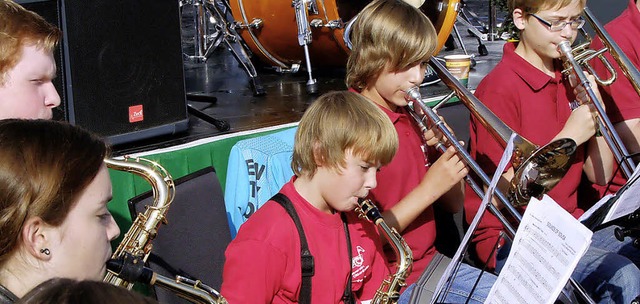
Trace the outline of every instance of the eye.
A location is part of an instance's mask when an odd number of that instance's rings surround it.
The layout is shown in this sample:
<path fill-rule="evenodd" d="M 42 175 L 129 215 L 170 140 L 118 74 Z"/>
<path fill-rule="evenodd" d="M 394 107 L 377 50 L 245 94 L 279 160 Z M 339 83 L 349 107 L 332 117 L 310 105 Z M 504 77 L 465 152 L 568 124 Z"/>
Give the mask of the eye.
<path fill-rule="evenodd" d="M 104 212 L 106 213 L 99 214 L 98 217 L 102 222 L 108 222 L 112 218 L 112 214 L 109 212 Z"/>

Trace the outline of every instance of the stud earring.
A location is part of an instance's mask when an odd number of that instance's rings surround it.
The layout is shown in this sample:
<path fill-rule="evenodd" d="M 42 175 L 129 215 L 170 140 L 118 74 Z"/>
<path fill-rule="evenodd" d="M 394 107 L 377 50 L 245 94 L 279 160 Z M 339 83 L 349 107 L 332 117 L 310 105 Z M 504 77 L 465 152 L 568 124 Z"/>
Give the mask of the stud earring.
<path fill-rule="evenodd" d="M 40 252 L 48 256 L 50 255 L 50 250 L 48 248 L 44 248 L 40 250 Z"/>

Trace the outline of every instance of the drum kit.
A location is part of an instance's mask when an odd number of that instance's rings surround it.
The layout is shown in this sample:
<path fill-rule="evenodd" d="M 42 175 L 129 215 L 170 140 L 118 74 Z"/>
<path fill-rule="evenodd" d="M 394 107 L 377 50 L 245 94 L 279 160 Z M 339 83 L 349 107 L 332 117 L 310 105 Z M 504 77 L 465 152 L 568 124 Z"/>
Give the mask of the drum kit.
<path fill-rule="evenodd" d="M 195 34 L 194 43 L 195 50 L 193 55 L 184 54 L 186 59 L 205 61 L 216 47 L 224 43 L 244 69 L 251 79 L 255 95 L 265 94 L 251 59 L 254 55 L 258 61 L 280 73 L 297 73 L 303 61 L 309 78 L 307 82 L 307 93 L 312 94 L 317 93 L 317 84 L 312 75 L 312 63 L 317 64 L 319 68 L 345 67 L 350 48 L 349 37 L 350 24 L 354 21 L 358 13 L 371 1 L 367 0 L 297 0 L 275 1 L 253 0 L 180 0 L 180 7 L 193 6 Z M 454 26 L 460 5 L 460 0 L 441 0 L 437 1 L 425 1 L 420 8 L 432 21 L 438 33 L 438 51 L 443 47 Z"/>

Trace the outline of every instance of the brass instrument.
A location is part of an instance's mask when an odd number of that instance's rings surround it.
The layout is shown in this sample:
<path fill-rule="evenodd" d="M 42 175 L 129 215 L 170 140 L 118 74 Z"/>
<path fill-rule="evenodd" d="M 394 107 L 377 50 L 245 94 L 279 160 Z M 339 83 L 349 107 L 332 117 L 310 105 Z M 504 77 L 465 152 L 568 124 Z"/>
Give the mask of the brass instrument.
<path fill-rule="evenodd" d="M 563 55 L 564 73 L 566 75 L 574 73 L 579 80 L 579 84 L 583 86 L 597 111 L 597 120 L 598 126 L 617 163 L 620 164 L 621 170 L 627 179 L 631 176 L 636 166 L 625 146 L 609 119 L 599 100 L 591 88 L 582 67 L 590 72 L 601 86 L 610 85 L 616 78 L 616 72 L 609 62 L 602 54 L 608 50 L 620 67 L 623 72 L 637 92 L 640 96 L 640 73 L 637 69 L 606 31 L 596 18 L 594 18 L 590 10 L 586 7 L 583 14 L 584 18 L 588 21 L 605 46 L 605 48 L 597 51 L 589 49 L 591 38 L 582 28 L 581 32 L 587 38 L 586 42 L 572 48 L 570 41 L 563 41 L 558 46 L 559 52 Z M 600 59 L 611 75 L 608 79 L 603 79 L 599 76 L 588 62 L 596 57 Z"/>
<path fill-rule="evenodd" d="M 359 205 L 356 209 L 360 217 L 365 218 L 372 222 L 381 229 L 389 244 L 392 246 L 398 261 L 396 272 L 383 281 L 371 302 L 373 304 L 386 304 L 397 303 L 400 296 L 400 291 L 402 287 L 406 286 L 406 279 L 410 274 L 412 270 L 413 259 L 411 250 L 400 234 L 395 229 L 388 226 L 374 203 L 370 200 L 359 200 Z"/>
<path fill-rule="evenodd" d="M 103 281 L 115 285 L 131 289 L 135 281 L 143 282 L 170 290 L 179 296 L 195 303 L 214 303 L 219 304 L 226 303 L 226 300 L 211 288 L 198 281 L 178 277 L 174 280 L 158 275 L 149 270 L 145 271 L 144 264 L 152 250 L 152 241 L 155 237 L 161 224 L 166 224 L 166 215 L 175 195 L 175 186 L 171 175 L 158 163 L 142 158 L 125 157 L 123 160 L 109 159 L 104 160 L 107 166 L 111 169 L 133 173 L 144 178 L 151 185 L 154 199 L 153 205 L 147 207 L 145 212 L 138 215 L 125 235 L 122 241 L 114 252 L 111 260 L 107 262 L 108 271 Z"/>
<path fill-rule="evenodd" d="M 559 139 L 540 148 L 523 137 L 517 134 L 454 78 L 449 72 L 436 58 L 432 58 L 429 63 L 444 83 L 455 92 L 459 99 L 498 142 L 504 147 L 511 135 L 515 134 L 513 156 L 511 162 L 515 171 L 508 191 L 509 201 L 515 207 L 526 205 L 532 196 L 540 198 L 554 187 L 566 173 L 572 162 L 572 158 L 577 146 L 573 139 Z"/>
<path fill-rule="evenodd" d="M 437 59 L 432 57 L 430 63 L 441 79 L 454 92 L 443 99 L 445 101 L 455 94 L 460 100 L 491 134 L 504 146 L 513 135 L 514 139 L 514 150 L 512 158 L 513 167 L 517 170 L 509 189 L 509 197 L 505 196 L 498 188 L 492 193 L 519 223 L 522 219 L 522 215 L 513 207 L 526 204 L 531 197 L 541 197 L 555 186 L 564 175 L 570 166 L 577 146 L 572 139 L 560 139 L 540 148 L 534 145 L 513 131 L 464 87 L 442 65 Z M 480 178 L 482 183 L 488 186 L 491 180 L 488 176 L 479 166 L 436 113 L 423 102 L 418 87 L 408 89 L 405 98 L 408 102 L 409 112 L 421 128 L 426 131 L 428 122 L 439 129 L 468 167 Z M 469 227 L 452 261 L 447 267 L 435 291 L 431 303 L 438 302 L 452 282 L 471 240 L 471 236 L 475 230 L 486 207 L 492 212 L 504 226 L 509 238 L 515 236 L 516 230 L 497 207 L 489 203 L 485 206 L 480 206 L 478 213 Z M 465 180 L 479 197 L 485 197 L 484 189 L 480 186 L 468 175 Z M 570 282 L 578 294 L 589 303 L 594 302 L 574 279 L 570 278 Z M 441 143 L 436 146 L 441 152 L 447 148 Z"/>

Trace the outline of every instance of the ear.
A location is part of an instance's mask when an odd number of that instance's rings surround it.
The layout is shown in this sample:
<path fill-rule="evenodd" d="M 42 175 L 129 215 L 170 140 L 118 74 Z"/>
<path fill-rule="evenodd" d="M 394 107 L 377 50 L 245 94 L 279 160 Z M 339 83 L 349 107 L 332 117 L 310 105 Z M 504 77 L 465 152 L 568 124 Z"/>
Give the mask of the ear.
<path fill-rule="evenodd" d="M 526 24 L 526 20 L 527 14 L 520 9 L 521 8 L 517 8 L 512 12 L 512 16 L 514 24 L 519 30 L 524 30 Z"/>
<path fill-rule="evenodd" d="M 322 167 L 324 164 L 324 158 L 321 154 L 320 144 L 316 142 L 313 146 L 313 149 L 312 149 L 314 161 L 317 167 Z"/>
<path fill-rule="evenodd" d="M 51 229 L 40 217 L 33 217 L 26 220 L 22 230 L 22 243 L 27 253 L 37 259 L 45 261 L 49 260 L 52 257 L 40 251 L 49 247 L 50 239 Z"/>

